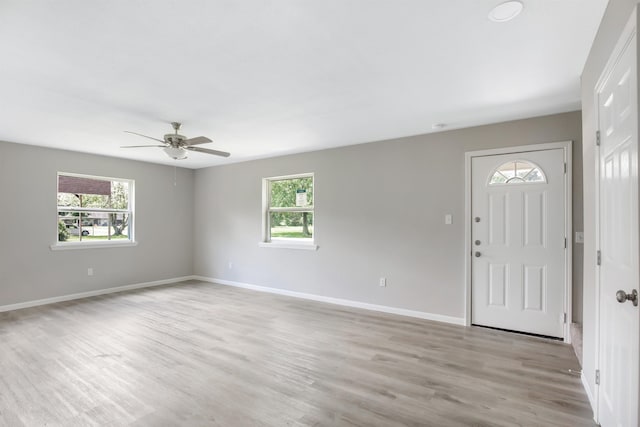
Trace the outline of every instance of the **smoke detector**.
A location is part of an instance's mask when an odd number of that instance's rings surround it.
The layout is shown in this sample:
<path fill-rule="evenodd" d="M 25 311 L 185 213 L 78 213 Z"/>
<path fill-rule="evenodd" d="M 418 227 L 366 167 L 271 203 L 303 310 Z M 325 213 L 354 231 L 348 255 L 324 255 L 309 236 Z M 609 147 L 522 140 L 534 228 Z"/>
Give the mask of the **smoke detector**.
<path fill-rule="evenodd" d="M 521 13 L 524 7 L 523 3 L 519 1 L 507 1 L 498 5 L 491 10 L 488 16 L 489 19 L 494 22 L 505 22 L 509 21 L 513 19 Z"/>

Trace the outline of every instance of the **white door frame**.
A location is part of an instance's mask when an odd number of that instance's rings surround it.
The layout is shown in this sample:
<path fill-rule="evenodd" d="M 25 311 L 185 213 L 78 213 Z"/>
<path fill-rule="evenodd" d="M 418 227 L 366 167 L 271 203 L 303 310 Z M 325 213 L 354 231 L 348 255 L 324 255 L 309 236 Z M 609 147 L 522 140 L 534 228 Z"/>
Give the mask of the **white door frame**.
<path fill-rule="evenodd" d="M 465 325 L 471 326 L 472 269 L 471 265 L 472 259 L 472 240 L 471 229 L 472 225 L 471 196 L 472 181 L 471 166 L 473 157 L 480 157 L 503 154 L 513 154 L 556 149 L 563 149 L 565 163 L 567 168 L 564 181 L 565 203 L 565 236 L 567 240 L 567 249 L 565 253 L 565 279 L 564 308 L 566 315 L 566 319 L 563 329 L 564 343 L 570 343 L 570 327 L 572 316 L 572 213 L 572 141 L 557 142 L 500 148 L 466 152 L 465 157 L 465 320 Z"/>
<path fill-rule="evenodd" d="M 637 7 L 635 7 L 632 12 L 629 19 L 622 32 L 594 88 L 595 118 L 595 127 L 599 132 L 600 117 L 599 98 L 598 94 L 604 87 L 623 53 L 628 45 L 636 34 L 637 28 Z M 599 372 L 601 363 L 600 350 L 600 295 L 601 291 L 600 270 L 597 264 L 593 266 L 593 272 L 595 280 L 595 311 L 594 315 L 596 328 L 595 333 L 595 369 Z M 595 249 L 599 251 L 601 247 L 600 206 L 600 154 L 600 148 L 597 144 L 594 151 L 595 167 Z M 600 396 L 599 389 L 599 385 L 596 384 L 591 396 L 590 389 L 585 385 L 588 384 L 583 371 L 582 376 L 582 380 L 589 397 L 593 397 L 591 404 L 594 414 L 594 420 L 599 423 L 599 402 Z"/>

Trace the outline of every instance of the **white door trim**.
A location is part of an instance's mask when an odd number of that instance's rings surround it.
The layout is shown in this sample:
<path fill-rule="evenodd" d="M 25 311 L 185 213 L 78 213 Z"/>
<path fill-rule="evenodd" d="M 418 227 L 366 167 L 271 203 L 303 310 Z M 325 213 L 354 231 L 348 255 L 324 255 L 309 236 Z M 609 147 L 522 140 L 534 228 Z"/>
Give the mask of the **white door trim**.
<path fill-rule="evenodd" d="M 637 7 L 634 7 L 629 19 L 622 32 L 597 82 L 594 87 L 595 129 L 599 132 L 600 117 L 599 98 L 599 94 L 603 89 L 614 69 L 628 45 L 636 34 L 637 28 Z M 595 367 L 596 371 L 601 369 L 600 344 L 600 294 L 601 290 L 600 273 L 599 267 L 596 263 L 593 267 L 593 272 L 595 280 L 595 308 L 594 312 L 595 326 Z M 601 246 L 600 231 L 600 190 L 600 148 L 597 144 L 594 151 L 595 171 L 595 250 L 599 251 Z M 590 402 L 594 413 L 594 420 L 598 423 L 600 418 L 599 409 L 599 402 L 600 396 L 599 385 L 595 383 L 594 388 L 589 395 L 593 397 L 593 401 Z M 595 375 L 595 373 L 586 373 L 586 375 Z"/>
<path fill-rule="evenodd" d="M 563 149 L 564 155 L 564 161 L 567 166 L 564 185 L 565 199 L 565 236 L 567 240 L 567 249 L 565 253 L 565 276 L 564 309 L 567 316 L 567 320 L 564 325 L 564 342 L 570 343 L 570 325 L 572 317 L 572 193 L 572 141 L 561 141 L 563 142 L 544 143 L 540 144 L 473 151 L 465 153 L 465 325 L 471 326 L 471 303 L 472 280 L 471 263 L 472 259 L 471 228 L 472 221 L 471 204 L 471 186 L 472 182 L 471 165 L 473 158 L 502 154 L 510 154 L 557 149 Z"/>

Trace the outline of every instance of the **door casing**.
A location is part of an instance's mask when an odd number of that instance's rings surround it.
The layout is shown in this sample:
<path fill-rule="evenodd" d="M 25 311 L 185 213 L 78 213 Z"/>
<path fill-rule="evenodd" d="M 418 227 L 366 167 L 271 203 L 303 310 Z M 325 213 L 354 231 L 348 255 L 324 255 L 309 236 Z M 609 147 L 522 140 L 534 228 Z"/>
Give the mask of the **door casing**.
<path fill-rule="evenodd" d="M 472 318 L 471 314 L 472 278 L 471 264 L 472 258 L 472 217 L 471 194 L 472 182 L 471 165 L 473 157 L 480 157 L 503 154 L 513 154 L 556 149 L 562 149 L 564 153 L 564 161 L 567 167 L 564 184 L 565 202 L 565 211 L 564 228 L 567 241 L 567 249 L 565 253 L 565 278 L 564 308 L 567 318 L 563 328 L 564 343 L 570 343 L 570 327 L 572 316 L 572 200 L 572 141 L 560 141 L 562 142 L 545 143 L 466 152 L 465 157 L 465 320 L 465 325 L 470 326 Z"/>

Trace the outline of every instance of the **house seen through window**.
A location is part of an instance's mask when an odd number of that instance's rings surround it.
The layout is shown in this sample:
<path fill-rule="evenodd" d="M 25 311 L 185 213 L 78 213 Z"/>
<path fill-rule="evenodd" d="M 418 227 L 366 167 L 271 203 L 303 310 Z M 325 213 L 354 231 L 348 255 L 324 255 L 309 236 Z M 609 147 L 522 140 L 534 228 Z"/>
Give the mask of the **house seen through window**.
<path fill-rule="evenodd" d="M 133 211 L 132 207 L 133 181 L 125 179 L 109 178 L 63 173 L 58 173 L 57 207 L 58 231 L 58 242 L 83 242 L 110 241 L 115 240 L 122 241 L 133 240 Z"/>
<path fill-rule="evenodd" d="M 293 240 L 301 242 L 312 242 L 314 233 L 314 203 L 313 174 L 302 174 L 293 176 L 270 178 L 264 180 L 265 187 L 266 207 L 265 213 L 266 237 L 265 241 L 282 240 Z"/>

